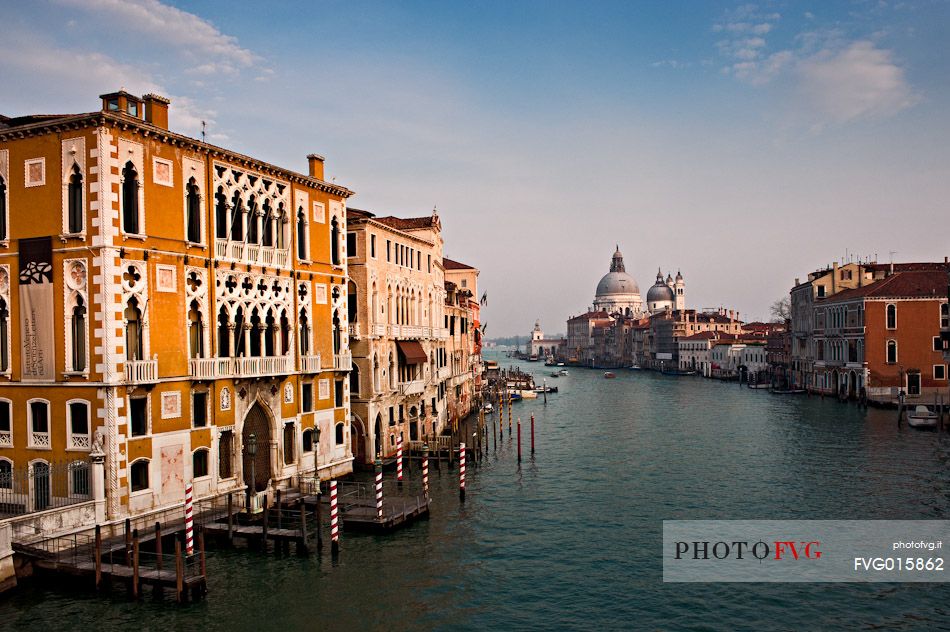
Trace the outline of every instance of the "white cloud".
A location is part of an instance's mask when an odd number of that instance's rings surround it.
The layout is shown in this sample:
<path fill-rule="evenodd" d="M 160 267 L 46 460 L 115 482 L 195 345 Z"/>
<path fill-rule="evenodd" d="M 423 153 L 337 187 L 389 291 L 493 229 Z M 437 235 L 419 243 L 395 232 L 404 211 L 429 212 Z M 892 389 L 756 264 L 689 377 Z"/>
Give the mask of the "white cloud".
<path fill-rule="evenodd" d="M 233 75 L 241 68 L 250 67 L 258 61 L 258 57 L 240 45 L 235 37 L 223 33 L 208 21 L 196 15 L 165 4 L 157 0 L 56 0 L 62 5 L 98 14 L 123 33 L 138 33 L 167 46 L 168 50 L 177 51 L 194 60 L 202 60 L 192 70 L 200 74 L 220 73 Z"/>
<path fill-rule="evenodd" d="M 907 81 L 904 70 L 894 62 L 892 52 L 877 48 L 871 41 L 857 41 L 842 50 L 826 50 L 801 61 L 796 68 L 800 90 L 816 110 L 834 122 L 841 123 L 863 118 L 878 118 L 892 115 L 917 103 L 919 99 Z"/>

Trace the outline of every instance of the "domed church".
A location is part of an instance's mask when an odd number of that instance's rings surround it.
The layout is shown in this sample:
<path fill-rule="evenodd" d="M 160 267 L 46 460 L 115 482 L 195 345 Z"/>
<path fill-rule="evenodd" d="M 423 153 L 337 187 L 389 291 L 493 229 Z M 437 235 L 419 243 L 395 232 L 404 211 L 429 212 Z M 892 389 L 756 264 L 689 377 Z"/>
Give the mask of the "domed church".
<path fill-rule="evenodd" d="M 639 316 L 642 311 L 642 301 L 638 285 L 632 276 L 626 273 L 622 254 L 618 245 L 611 261 L 610 270 L 598 283 L 593 304 L 594 311 L 604 311 L 610 314 L 620 313 L 625 316 Z"/>
<path fill-rule="evenodd" d="M 667 309 L 676 310 L 685 310 L 685 283 L 683 277 L 678 270 L 675 280 L 668 274 L 665 281 L 659 268 L 655 283 L 647 292 L 647 309 L 652 314 L 659 313 Z"/>

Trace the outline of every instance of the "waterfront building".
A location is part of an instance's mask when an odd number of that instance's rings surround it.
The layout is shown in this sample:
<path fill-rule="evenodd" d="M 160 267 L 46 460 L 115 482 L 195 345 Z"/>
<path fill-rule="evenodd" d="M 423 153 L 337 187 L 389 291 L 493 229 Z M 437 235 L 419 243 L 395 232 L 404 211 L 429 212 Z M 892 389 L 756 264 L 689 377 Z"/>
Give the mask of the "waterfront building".
<path fill-rule="evenodd" d="M 361 463 L 368 464 L 378 457 L 395 453 L 399 436 L 407 442 L 441 432 L 447 420 L 446 387 L 453 369 L 445 304 L 447 298 L 440 219 L 436 213 L 425 217 L 399 218 L 351 208 L 348 213 L 350 319 L 352 332 L 353 368 L 350 378 L 354 424 L 353 453 Z"/>
<path fill-rule="evenodd" d="M 813 388 L 820 392 L 846 398 L 857 398 L 863 395 L 875 402 L 896 402 L 900 391 L 904 391 L 908 402 L 931 402 L 935 394 L 944 394 L 947 389 L 947 364 L 944 357 L 940 329 L 950 326 L 950 313 L 946 293 L 946 274 L 942 269 L 925 266 L 910 268 L 905 264 L 902 271 L 896 271 L 861 287 L 841 291 L 814 306 L 815 370 Z"/>
<path fill-rule="evenodd" d="M 446 258 L 444 262 L 445 271 L 446 305 L 445 323 L 448 330 L 448 345 L 451 373 L 443 389 L 443 395 L 447 397 L 447 409 L 448 421 L 454 432 L 458 427 L 458 422 L 471 413 L 482 384 L 481 335 L 479 318 L 480 304 L 477 298 L 477 279 L 480 271 L 470 265 Z"/>
<path fill-rule="evenodd" d="M 703 331 L 678 339 L 678 346 L 679 368 L 684 371 L 694 371 L 705 377 L 711 377 L 711 358 L 710 354 L 712 346 L 718 341 L 718 334 L 713 331 Z"/>
<path fill-rule="evenodd" d="M 352 191 L 324 179 L 323 157 L 311 154 L 307 173 L 299 173 L 179 134 L 168 128 L 168 100 L 156 95 L 135 96 L 121 91 L 101 96 L 101 110 L 77 115 L 0 117 L 0 463 L 5 507 L 32 512 L 94 496 L 95 513 L 75 513 L 57 523 L 62 529 L 131 516 L 143 517 L 181 504 L 186 484 L 193 483 L 196 497 L 248 489 L 251 499 L 305 477 L 332 478 L 352 471 L 349 436 L 346 227 L 345 204 Z M 92 478 L 79 475 L 92 455 Z"/>
<path fill-rule="evenodd" d="M 575 364 L 586 366 L 592 366 L 594 361 L 593 347 L 592 342 L 595 328 L 608 325 L 612 320 L 606 311 L 589 311 L 581 315 L 569 318 L 567 322 L 567 356 L 566 361 Z"/>
<path fill-rule="evenodd" d="M 531 338 L 528 349 L 528 355 L 542 359 L 557 357 L 559 349 L 566 344 L 565 339 L 552 339 L 546 338 L 538 320 L 537 320 L 532 331 Z"/>

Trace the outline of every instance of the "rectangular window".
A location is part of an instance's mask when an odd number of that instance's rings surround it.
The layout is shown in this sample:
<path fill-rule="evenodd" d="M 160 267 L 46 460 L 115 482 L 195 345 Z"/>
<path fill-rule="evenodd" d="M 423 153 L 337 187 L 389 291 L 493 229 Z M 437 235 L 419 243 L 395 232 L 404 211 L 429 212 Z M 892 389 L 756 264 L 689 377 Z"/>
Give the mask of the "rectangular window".
<path fill-rule="evenodd" d="M 147 397 L 140 398 L 131 398 L 129 401 L 129 413 L 130 433 L 132 437 L 148 435 Z"/>
<path fill-rule="evenodd" d="M 825 287 L 823 286 L 817 286 L 817 297 L 822 299 L 825 295 Z"/>
<path fill-rule="evenodd" d="M 341 380 L 337 380 L 335 383 L 334 399 L 336 408 L 343 407 L 344 403 L 344 382 Z"/>
<path fill-rule="evenodd" d="M 943 348 L 941 339 L 938 335 L 932 338 L 933 351 L 942 351 Z"/>
<path fill-rule="evenodd" d="M 417 270 L 421 271 L 421 252 L 418 252 L 417 255 Z"/>
<path fill-rule="evenodd" d="M 427 255 L 427 271 L 431 273 L 431 255 Z"/>
<path fill-rule="evenodd" d="M 357 257 L 357 245 L 356 233 L 352 232 L 348 232 L 347 235 L 346 247 L 347 249 L 347 257 Z"/>
<path fill-rule="evenodd" d="M 0 401 L 0 433 L 7 433 L 11 432 L 11 421 L 12 417 L 11 412 L 11 403 L 7 401 Z"/>
<path fill-rule="evenodd" d="M 376 259 L 376 234 L 371 234 L 370 237 L 370 243 L 371 257 Z"/>
<path fill-rule="evenodd" d="M 907 376 L 908 395 L 920 395 L 921 382 L 921 378 L 920 373 L 909 373 Z"/>
<path fill-rule="evenodd" d="M 196 428 L 207 426 L 207 392 L 194 392 L 192 395 L 192 402 L 193 426 Z"/>
<path fill-rule="evenodd" d="M 391 262 L 391 240 L 387 240 L 386 243 L 386 258 L 387 262 Z"/>
<path fill-rule="evenodd" d="M 311 412 L 313 409 L 313 384 L 308 382 L 302 384 L 301 407 L 301 412 Z"/>
<path fill-rule="evenodd" d="M 88 405 L 84 402 L 74 402 L 69 404 L 70 422 L 70 431 L 73 436 L 84 437 L 88 437 L 89 433 Z"/>
<path fill-rule="evenodd" d="M 289 465 L 295 462 L 295 424 L 292 422 L 285 424 L 283 433 L 284 453 L 284 462 Z"/>
<path fill-rule="evenodd" d="M 233 442 L 234 438 L 233 431 L 222 431 L 219 440 L 219 459 L 218 466 L 219 478 L 225 479 L 233 476 L 232 464 L 233 446 Z"/>
<path fill-rule="evenodd" d="M 30 402 L 30 408 L 32 427 L 32 432 L 37 433 L 49 433 L 48 406 L 47 402 Z"/>
<path fill-rule="evenodd" d="M 933 366 L 933 379 L 941 381 L 946 380 L 946 365 L 942 364 Z"/>

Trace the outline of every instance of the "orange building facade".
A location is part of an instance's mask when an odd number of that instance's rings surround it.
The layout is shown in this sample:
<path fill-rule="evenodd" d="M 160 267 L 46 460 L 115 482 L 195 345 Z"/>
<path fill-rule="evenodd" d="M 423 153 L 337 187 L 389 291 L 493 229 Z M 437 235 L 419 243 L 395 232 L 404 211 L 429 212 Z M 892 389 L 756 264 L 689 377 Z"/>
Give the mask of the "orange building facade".
<path fill-rule="evenodd" d="M 298 173 L 168 131 L 168 101 L 153 94 L 140 98 L 120 92 L 102 96 L 102 111 L 68 116 L 0 117 L 0 496 L 17 512 L 41 511 L 72 498 L 97 497 L 97 521 L 145 515 L 180 503 L 189 482 L 199 497 L 249 489 L 252 497 L 308 476 L 332 477 L 351 471 L 348 379 L 350 360 L 347 323 L 346 200 L 353 192 L 323 180 L 323 158 L 309 155 L 309 173 Z M 80 474 L 91 458 L 102 465 L 101 491 L 94 475 Z"/>

